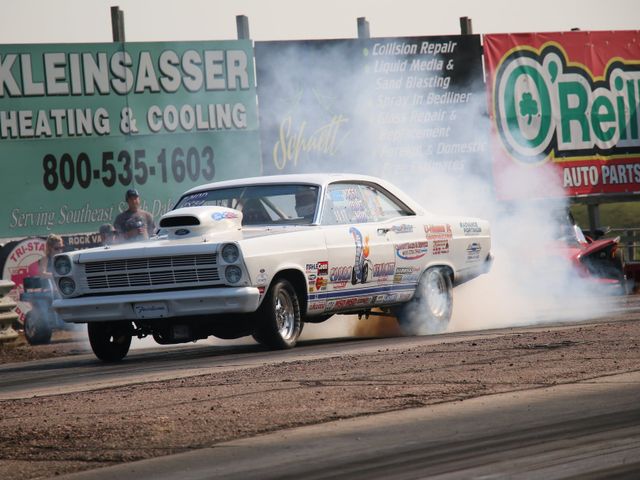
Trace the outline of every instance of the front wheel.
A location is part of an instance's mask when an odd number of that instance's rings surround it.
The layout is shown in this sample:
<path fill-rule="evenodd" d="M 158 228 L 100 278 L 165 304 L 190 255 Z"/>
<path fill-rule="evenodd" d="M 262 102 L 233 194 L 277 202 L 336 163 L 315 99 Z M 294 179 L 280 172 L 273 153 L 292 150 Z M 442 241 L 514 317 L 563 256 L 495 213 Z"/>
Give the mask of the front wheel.
<path fill-rule="evenodd" d="M 130 322 L 122 321 L 124 322 L 100 322 L 88 324 L 88 333 L 90 345 L 96 357 L 105 362 L 116 362 L 121 360 L 127 355 L 132 339 L 132 326 Z"/>
<path fill-rule="evenodd" d="M 441 333 L 447 329 L 451 316 L 453 304 L 452 287 L 452 281 L 447 271 L 440 267 L 432 267 L 423 273 L 418 284 L 414 297 L 409 302 L 398 309 L 396 313 L 400 328 L 405 335 L 419 335 Z"/>
<path fill-rule="evenodd" d="M 275 349 L 285 349 L 294 347 L 302 331 L 303 323 L 301 318 L 299 302 L 296 292 L 292 284 L 287 279 L 279 279 L 271 285 L 261 306 L 257 313 L 255 331 L 253 335 L 254 339 L 264 346 Z"/>

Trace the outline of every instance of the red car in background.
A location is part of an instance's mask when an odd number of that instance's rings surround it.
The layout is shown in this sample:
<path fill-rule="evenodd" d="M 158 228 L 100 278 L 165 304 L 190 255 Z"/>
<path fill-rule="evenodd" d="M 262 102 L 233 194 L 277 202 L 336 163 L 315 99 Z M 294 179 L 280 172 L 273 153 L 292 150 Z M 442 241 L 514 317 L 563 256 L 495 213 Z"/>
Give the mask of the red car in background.
<path fill-rule="evenodd" d="M 600 284 L 610 292 L 625 295 L 629 292 L 628 282 L 625 273 L 625 264 L 620 243 L 620 237 L 604 238 L 608 230 L 599 230 L 584 233 L 576 223 L 569 211 L 566 215 L 566 221 L 561 221 L 561 232 L 559 238 L 562 244 L 561 248 L 567 257 L 571 261 L 577 272 L 581 277 L 591 279 Z"/>

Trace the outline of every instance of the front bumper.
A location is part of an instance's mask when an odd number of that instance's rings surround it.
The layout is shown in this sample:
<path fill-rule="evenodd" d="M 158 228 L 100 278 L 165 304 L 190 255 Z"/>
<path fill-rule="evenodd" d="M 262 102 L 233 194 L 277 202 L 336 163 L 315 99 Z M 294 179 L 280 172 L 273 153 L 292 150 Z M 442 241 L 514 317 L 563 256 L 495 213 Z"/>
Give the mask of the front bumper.
<path fill-rule="evenodd" d="M 254 287 L 224 287 L 218 288 L 200 289 L 102 296 L 96 296 L 65 299 L 58 299 L 53 302 L 53 307 L 58 314 L 65 322 L 76 323 L 82 323 L 121 320 L 135 320 L 139 319 L 134 310 L 134 305 L 147 304 L 164 305 L 162 318 L 169 318 L 186 316 L 207 315 L 226 313 L 245 313 L 254 312 L 259 307 L 260 295 L 258 288 Z"/>

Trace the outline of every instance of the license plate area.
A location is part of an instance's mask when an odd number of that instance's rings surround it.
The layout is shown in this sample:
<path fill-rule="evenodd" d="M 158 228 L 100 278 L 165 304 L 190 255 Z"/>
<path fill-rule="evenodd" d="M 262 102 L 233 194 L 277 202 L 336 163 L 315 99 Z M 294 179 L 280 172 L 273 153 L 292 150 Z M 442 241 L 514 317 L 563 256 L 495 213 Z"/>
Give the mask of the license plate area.
<path fill-rule="evenodd" d="M 132 304 L 133 310 L 136 318 L 141 319 L 159 318 L 163 318 L 167 317 L 169 313 L 167 306 L 165 302 L 141 302 Z"/>

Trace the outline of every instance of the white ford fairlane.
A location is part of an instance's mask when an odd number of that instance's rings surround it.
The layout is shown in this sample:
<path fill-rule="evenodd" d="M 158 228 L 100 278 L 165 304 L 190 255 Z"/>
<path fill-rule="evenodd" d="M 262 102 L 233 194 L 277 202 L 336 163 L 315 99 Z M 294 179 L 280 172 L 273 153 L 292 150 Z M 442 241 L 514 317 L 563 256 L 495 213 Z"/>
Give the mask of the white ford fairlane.
<path fill-rule="evenodd" d="M 452 287 L 488 271 L 492 260 L 489 222 L 477 218 L 437 216 L 429 213 L 391 184 L 373 177 L 341 174 L 310 174 L 260 177 L 214 183 L 189 190 L 160 221 L 158 233 L 148 240 L 59 254 L 54 259 L 55 280 L 62 296 L 52 305 L 64 322 L 87 323 L 90 343 L 96 356 L 105 361 L 116 361 L 126 357 L 133 335 L 141 338 L 150 334 L 160 344 L 188 342 L 208 337 L 233 338 L 251 335 L 260 343 L 271 348 L 293 348 L 305 322 L 321 322 L 338 313 L 370 314 L 374 312 L 394 314 L 406 334 L 438 333 L 446 329 L 452 313 Z"/>

